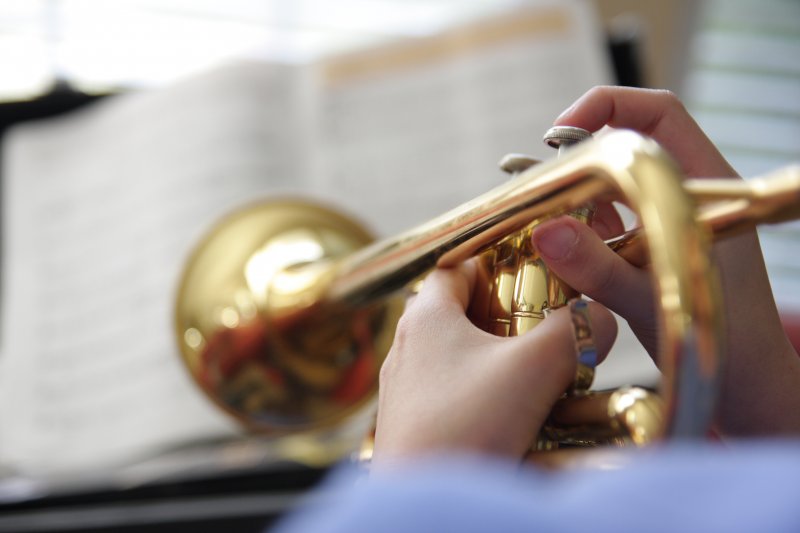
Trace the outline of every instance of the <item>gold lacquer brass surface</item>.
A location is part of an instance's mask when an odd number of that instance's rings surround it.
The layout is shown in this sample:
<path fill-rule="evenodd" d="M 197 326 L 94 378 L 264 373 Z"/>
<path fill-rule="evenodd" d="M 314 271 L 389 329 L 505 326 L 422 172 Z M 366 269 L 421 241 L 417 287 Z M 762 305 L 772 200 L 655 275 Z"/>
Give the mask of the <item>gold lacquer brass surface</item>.
<path fill-rule="evenodd" d="M 478 283 L 475 289 L 469 311 L 471 319 L 481 329 L 499 336 L 517 336 L 528 332 L 541 322 L 549 311 L 564 306 L 569 299 L 577 296 L 576 291 L 559 280 L 547 267 L 532 245 L 531 237 L 534 229 L 543 220 L 535 220 L 524 229 L 503 239 L 495 246 L 479 255 L 478 263 Z M 591 211 L 587 207 L 573 212 L 572 216 L 586 223 L 590 221 Z"/>
<path fill-rule="evenodd" d="M 302 432 L 338 423 L 374 397 L 379 369 L 390 345 L 401 304 L 394 297 L 353 309 L 319 301 L 331 277 L 331 262 L 371 243 L 373 237 L 354 221 L 310 202 L 286 200 L 257 204 L 226 217 L 197 247 L 184 273 L 176 313 L 176 328 L 184 361 L 195 380 L 215 402 L 253 431 L 280 434 Z"/>
<path fill-rule="evenodd" d="M 620 200 L 638 214 L 641 227 L 612 246 L 624 257 L 640 264 L 648 260 L 659 307 L 660 341 L 658 360 L 663 377 L 657 392 L 631 388 L 605 393 L 578 390 L 559 401 L 547 423 L 544 442 L 640 444 L 667 437 L 703 437 L 710 425 L 718 376 L 722 367 L 723 312 L 709 251 L 712 234 L 728 235 L 751 227 L 759 221 L 777 222 L 800 217 L 800 171 L 796 166 L 746 182 L 732 179 L 683 181 L 679 168 L 657 143 L 634 132 L 618 131 L 564 151 L 559 160 L 533 165 L 531 160 L 515 156 L 508 165 L 516 177 L 481 196 L 407 232 L 370 244 L 371 238 L 357 223 L 322 207 L 303 201 L 276 201 L 252 206 L 228 217 L 203 240 L 189 260 L 178 295 L 176 326 L 183 357 L 194 379 L 213 400 L 251 429 L 275 435 L 297 434 L 342 423 L 374 396 L 380 364 L 388 352 L 401 306 L 400 289 L 435 267 L 449 268 L 481 253 L 483 297 L 474 320 L 498 335 L 521 333 L 534 326 L 546 309 L 563 303 L 568 295 L 542 265 L 529 243 L 532 224 L 558 214 L 574 212 L 597 200 Z"/>
<path fill-rule="evenodd" d="M 607 444 L 622 446 L 634 445 L 639 446 L 650 443 L 660 437 L 664 421 L 663 412 L 664 405 L 658 394 L 640 387 L 626 386 L 616 390 L 595 392 L 566 396 L 556 404 L 537 442 L 537 448 L 547 450 L 556 449 L 559 445 L 592 447 Z"/>

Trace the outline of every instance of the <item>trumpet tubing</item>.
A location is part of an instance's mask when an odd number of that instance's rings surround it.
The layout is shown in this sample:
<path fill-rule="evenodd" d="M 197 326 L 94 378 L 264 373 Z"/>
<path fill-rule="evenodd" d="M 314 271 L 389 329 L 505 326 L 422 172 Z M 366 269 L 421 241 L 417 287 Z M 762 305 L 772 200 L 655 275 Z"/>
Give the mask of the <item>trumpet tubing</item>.
<path fill-rule="evenodd" d="M 633 261 L 649 261 L 660 308 L 660 364 L 663 376 L 657 397 L 640 389 L 617 394 L 573 394 L 558 404 L 544 433 L 551 442 L 624 442 L 636 444 L 669 436 L 702 436 L 709 427 L 718 373 L 723 329 L 715 273 L 708 257 L 711 235 L 739 232 L 761 221 L 774 222 L 800 217 L 800 173 L 797 167 L 780 170 L 771 176 L 747 182 L 729 179 L 683 181 L 680 171 L 657 143 L 633 132 L 619 131 L 566 150 L 560 158 L 533 166 L 526 159 L 512 161 L 516 176 L 489 192 L 405 233 L 375 242 L 360 225 L 331 210 L 300 200 L 267 201 L 235 213 L 216 226 L 194 250 L 182 277 L 175 312 L 176 335 L 186 367 L 203 391 L 250 430 L 306 444 L 287 446 L 286 457 L 313 464 L 330 455 L 330 436 L 374 399 L 379 368 L 389 349 L 404 299 L 403 289 L 433 267 L 451 267 L 477 254 L 483 284 L 470 310 L 475 321 L 491 332 L 502 335 L 523 333 L 540 321 L 548 309 L 563 304 L 570 294 L 544 267 L 530 243 L 530 232 L 538 220 L 583 209 L 595 200 L 621 199 L 638 214 L 642 228 L 610 245 Z"/>
<path fill-rule="evenodd" d="M 546 266 L 532 245 L 531 236 L 534 229 L 542 221 L 536 220 L 520 232 L 503 239 L 495 246 L 480 254 L 478 258 L 478 283 L 475 289 L 469 315 L 478 327 L 499 336 L 517 336 L 531 330 L 543 320 L 549 311 L 563 306 L 570 299 L 578 295 L 576 291 L 559 280 Z M 583 208 L 573 212 L 572 216 L 588 224 L 591 218 L 591 209 Z"/>

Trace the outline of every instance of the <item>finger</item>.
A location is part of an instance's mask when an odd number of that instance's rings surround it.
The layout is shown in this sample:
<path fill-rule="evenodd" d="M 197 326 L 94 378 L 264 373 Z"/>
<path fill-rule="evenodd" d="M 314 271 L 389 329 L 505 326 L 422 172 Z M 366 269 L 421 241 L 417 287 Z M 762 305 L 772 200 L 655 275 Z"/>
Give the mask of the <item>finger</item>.
<path fill-rule="evenodd" d="M 553 312 L 535 328 L 522 336 L 504 339 L 512 348 L 509 352 L 510 357 L 517 357 L 523 364 L 522 368 L 511 367 L 524 379 L 540 384 L 542 397 L 551 400 L 542 406 L 541 416 L 545 418 L 555 400 L 573 383 L 576 376 L 578 357 L 574 327 L 569 309 L 565 307 Z M 612 314 L 603 306 L 595 302 L 589 302 L 589 314 L 591 318 L 592 340 L 597 351 L 598 361 L 602 361 L 608 354 L 616 338 L 617 332 L 617 323 Z"/>
<path fill-rule="evenodd" d="M 551 270 L 561 279 L 580 292 L 601 302 L 612 310 L 629 320 L 638 321 L 643 312 L 649 313 L 652 308 L 652 294 L 650 277 L 648 273 L 631 265 L 611 251 L 599 237 L 590 228 L 578 221 L 569 217 L 562 217 L 540 224 L 533 232 L 533 244 Z"/>
<path fill-rule="evenodd" d="M 577 334 L 572 313 L 569 306 L 565 306 L 554 311 L 530 332 L 537 332 L 541 345 L 549 348 L 541 351 L 565 354 L 572 354 L 577 362 L 579 355 L 576 341 Z M 603 361 L 613 346 L 617 333 L 617 323 L 613 316 L 605 306 L 597 302 L 588 301 L 588 305 L 591 341 L 597 352 L 595 366 Z M 531 341 L 527 334 L 511 338 L 521 345 Z"/>
<path fill-rule="evenodd" d="M 434 269 L 425 279 L 419 292 L 414 300 L 427 303 L 436 302 L 457 305 L 462 312 L 466 310 L 471 299 L 476 276 L 476 267 L 473 261 L 467 261 L 453 268 L 441 269 Z"/>
<path fill-rule="evenodd" d="M 556 119 L 554 124 L 575 126 L 594 132 L 606 125 L 617 128 L 632 129 L 653 138 L 675 157 L 688 176 L 707 177 L 736 176 L 735 172 L 693 119 L 678 98 L 669 91 L 639 89 L 624 87 L 600 86 L 588 91 Z"/>
<path fill-rule="evenodd" d="M 624 225 L 619 213 L 616 209 L 613 204 L 606 202 L 600 202 L 596 204 L 594 214 L 592 218 L 591 227 L 596 231 L 600 238 L 606 240 L 621 235 L 625 230 Z"/>

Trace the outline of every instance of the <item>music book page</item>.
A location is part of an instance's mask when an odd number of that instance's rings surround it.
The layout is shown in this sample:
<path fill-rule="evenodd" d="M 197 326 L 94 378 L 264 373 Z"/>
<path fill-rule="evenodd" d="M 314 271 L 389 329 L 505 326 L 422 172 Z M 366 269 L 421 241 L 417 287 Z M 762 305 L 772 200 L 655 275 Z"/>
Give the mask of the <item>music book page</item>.
<path fill-rule="evenodd" d="M 239 434 L 238 426 L 200 393 L 183 368 L 172 332 L 172 312 L 177 282 L 188 252 L 213 222 L 233 208 L 270 195 L 302 195 L 333 204 L 363 220 L 381 236 L 403 230 L 490 189 L 505 178 L 495 166 L 502 155 L 513 150 L 551 158 L 539 139 L 558 113 L 592 85 L 609 82 L 609 67 L 593 14 L 583 2 L 548 2 L 437 34 L 299 65 L 237 63 L 160 89 L 116 96 L 71 115 L 18 127 L 7 136 L 3 148 L 3 303 L 0 369 L 0 463 L 34 474 L 102 468 L 127 463 L 181 444 Z"/>
<path fill-rule="evenodd" d="M 610 82 L 610 68 L 596 23 L 584 3 L 539 3 L 542 7 L 518 10 L 405 43 L 390 44 L 330 59 L 317 71 L 322 91 L 319 128 L 324 141 L 320 144 L 324 186 L 337 204 L 362 215 L 383 234 L 397 233 L 482 194 L 509 178 L 497 168 L 502 155 L 512 152 L 531 154 L 542 160 L 555 155 L 540 139 L 557 115 L 594 84 Z"/>
<path fill-rule="evenodd" d="M 302 72 L 290 67 L 254 65 L 225 69 L 163 90 L 114 97 L 80 114 L 21 127 L 9 138 L 5 147 L 5 231 L 3 366 L 1 375 L 2 457 L 44 468 L 112 462 L 119 456 L 135 456 L 167 443 L 232 433 L 235 426 L 200 397 L 178 357 L 172 331 L 172 305 L 182 260 L 212 221 L 236 206 L 262 195 L 296 188 L 305 174 L 297 140 L 304 138 Z"/>

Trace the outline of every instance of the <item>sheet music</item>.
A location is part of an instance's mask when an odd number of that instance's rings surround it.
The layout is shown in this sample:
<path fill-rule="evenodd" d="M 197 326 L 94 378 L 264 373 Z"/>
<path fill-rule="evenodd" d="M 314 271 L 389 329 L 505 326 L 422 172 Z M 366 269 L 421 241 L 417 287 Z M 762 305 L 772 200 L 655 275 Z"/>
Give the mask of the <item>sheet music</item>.
<path fill-rule="evenodd" d="M 541 139 L 557 114 L 595 84 L 610 83 L 610 69 L 601 36 L 592 13 L 584 2 L 539 2 L 534 5 L 433 36 L 396 43 L 327 61 L 321 72 L 322 157 L 330 171 L 323 177 L 336 202 L 374 222 L 383 235 L 393 234 L 438 215 L 502 183 L 509 177 L 498 169 L 497 162 L 508 152 L 528 153 L 543 159 L 555 156 Z"/>
<path fill-rule="evenodd" d="M 540 138 L 556 115 L 592 85 L 609 82 L 609 69 L 595 19 L 585 2 L 545 2 L 495 21 L 376 49 L 379 60 L 402 50 L 420 50 L 420 61 L 377 71 L 359 69 L 367 57 L 356 52 L 305 66 L 239 65 L 199 76 L 169 88 L 116 97 L 77 114 L 16 129 L 4 145 L 4 269 L 2 351 L 0 362 L 0 461 L 35 473 L 92 468 L 126 462 L 179 443 L 236 433 L 233 422 L 210 406 L 183 370 L 170 325 L 177 279 L 190 247 L 224 212 L 262 196 L 285 192 L 315 197 L 356 215 L 383 236 L 413 226 L 483 192 L 507 178 L 495 167 L 501 156 L 514 150 L 552 158 Z"/>
<path fill-rule="evenodd" d="M 235 206 L 276 191 L 306 190 L 310 184 L 296 140 L 305 138 L 303 75 L 293 67 L 243 65 L 226 69 L 161 91 L 115 97 L 76 116 L 20 128 L 8 139 L 5 149 L 5 253 L 3 355 L 0 376 L 0 457 L 37 469 L 94 467 L 126 457 L 136 457 L 176 443 L 234 432 L 233 424 L 198 393 L 178 357 L 172 330 L 172 305 L 179 272 L 188 251 L 211 222 Z"/>

